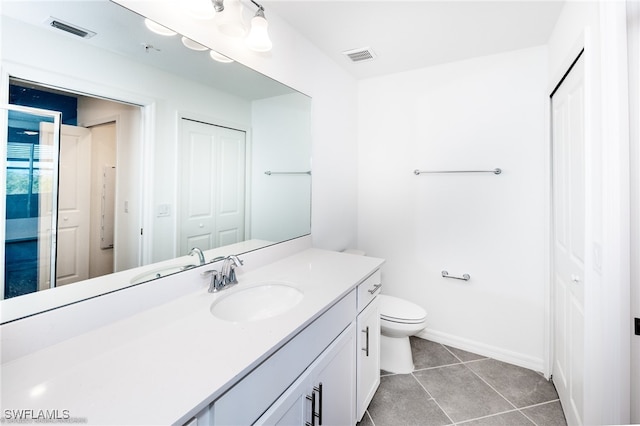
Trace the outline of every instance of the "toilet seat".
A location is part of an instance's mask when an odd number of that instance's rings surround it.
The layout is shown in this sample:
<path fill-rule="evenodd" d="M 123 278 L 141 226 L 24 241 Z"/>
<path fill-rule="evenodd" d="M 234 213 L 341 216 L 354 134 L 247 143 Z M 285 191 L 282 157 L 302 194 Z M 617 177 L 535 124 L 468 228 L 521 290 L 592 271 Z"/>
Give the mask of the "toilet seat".
<path fill-rule="evenodd" d="M 427 314 L 423 308 L 413 303 L 403 299 L 387 295 L 379 295 L 380 301 L 380 315 L 381 319 L 391 322 L 405 324 L 419 324 L 425 322 Z"/>

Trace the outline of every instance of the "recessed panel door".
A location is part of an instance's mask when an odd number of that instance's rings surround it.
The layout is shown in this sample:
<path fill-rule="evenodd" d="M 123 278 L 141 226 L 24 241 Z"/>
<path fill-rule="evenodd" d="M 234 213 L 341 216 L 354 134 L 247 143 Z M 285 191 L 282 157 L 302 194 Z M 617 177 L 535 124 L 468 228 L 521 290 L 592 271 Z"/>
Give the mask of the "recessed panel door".
<path fill-rule="evenodd" d="M 584 412 L 584 268 L 585 242 L 585 154 L 584 131 L 585 127 L 584 110 L 584 59 L 580 57 L 552 97 L 553 189 L 553 253 L 554 355 L 552 368 L 553 379 L 569 424 L 582 424 Z"/>
<path fill-rule="evenodd" d="M 179 255 L 186 255 L 192 247 L 198 247 L 204 250 L 244 241 L 245 209 L 245 132 L 182 118 L 181 124 L 180 177 L 179 189 L 180 195 L 179 218 Z"/>
<path fill-rule="evenodd" d="M 89 239 L 90 205 L 91 161 L 91 131 L 85 128 L 66 125 L 61 125 L 59 168 L 58 210 L 58 219 L 56 265 L 56 286 L 64 285 L 79 281 L 89 279 Z M 41 130 L 41 138 L 53 138 L 52 127 L 44 124 Z"/>

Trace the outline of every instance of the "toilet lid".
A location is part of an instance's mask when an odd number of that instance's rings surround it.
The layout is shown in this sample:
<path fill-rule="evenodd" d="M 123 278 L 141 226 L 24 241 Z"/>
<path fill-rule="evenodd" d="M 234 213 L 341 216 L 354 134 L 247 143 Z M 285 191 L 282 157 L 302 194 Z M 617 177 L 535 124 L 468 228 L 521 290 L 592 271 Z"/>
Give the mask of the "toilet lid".
<path fill-rule="evenodd" d="M 418 323 L 423 322 L 426 318 L 426 311 L 421 307 L 409 301 L 397 297 L 386 295 L 379 295 L 380 301 L 380 306 L 381 318 L 384 319 L 395 322 L 410 323 Z"/>

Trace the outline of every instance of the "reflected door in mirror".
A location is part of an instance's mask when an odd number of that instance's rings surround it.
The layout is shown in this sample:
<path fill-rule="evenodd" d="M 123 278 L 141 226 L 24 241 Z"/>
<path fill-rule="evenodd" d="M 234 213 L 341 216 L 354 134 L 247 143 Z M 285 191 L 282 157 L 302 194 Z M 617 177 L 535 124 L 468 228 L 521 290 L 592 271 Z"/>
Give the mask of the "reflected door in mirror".
<path fill-rule="evenodd" d="M 179 255 L 186 255 L 192 247 L 198 247 L 204 250 L 240 242 L 245 240 L 245 199 L 246 139 L 245 132 L 187 119 L 181 119 L 180 197 L 179 230 Z"/>
<path fill-rule="evenodd" d="M 55 250 L 55 238 L 51 230 L 55 228 L 57 217 L 57 189 L 59 137 L 60 113 L 52 111 L 37 110 L 21 106 L 7 105 L 7 120 L 6 145 L 5 218 L 4 265 L 4 285 L 2 289 L 2 298 L 9 298 L 38 291 L 39 284 L 50 285 L 51 277 L 55 272 L 55 260 L 51 258 Z"/>

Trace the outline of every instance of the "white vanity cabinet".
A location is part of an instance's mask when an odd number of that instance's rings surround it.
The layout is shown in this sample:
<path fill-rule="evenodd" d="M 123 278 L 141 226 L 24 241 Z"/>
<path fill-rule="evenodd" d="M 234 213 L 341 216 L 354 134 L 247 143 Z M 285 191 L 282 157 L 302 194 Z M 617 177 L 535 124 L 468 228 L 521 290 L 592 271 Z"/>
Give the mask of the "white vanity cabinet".
<path fill-rule="evenodd" d="M 361 420 L 380 383 L 380 314 L 378 294 L 381 288 L 381 274 L 378 269 L 357 287 L 358 303 L 357 329 L 358 333 L 357 346 L 357 402 L 356 421 Z"/>
<path fill-rule="evenodd" d="M 352 323 L 314 362 L 303 374 L 269 409 L 255 424 L 260 425 L 308 425 L 312 426 L 323 425 L 354 425 L 355 399 L 355 359 L 353 352 L 355 345 L 355 324 Z"/>
<path fill-rule="evenodd" d="M 340 300 L 213 403 L 210 413 L 211 424 L 218 425 L 252 424 L 258 420 L 265 424 L 275 423 L 277 418 L 282 418 L 282 424 L 304 425 L 309 419 L 303 411 L 315 403 L 317 413 L 322 406 L 323 424 L 355 424 L 356 381 L 355 358 L 356 345 L 355 320 L 357 312 L 357 297 L 355 289 Z M 271 406 L 276 414 L 272 420 L 266 413 L 272 413 Z M 306 399 L 306 395 L 314 396 L 315 402 Z M 301 416 L 307 420 L 296 423 L 296 419 L 300 420 Z M 316 418 L 312 425 L 317 425 L 320 418 Z M 313 391 L 313 386 L 318 387 L 318 391 Z M 322 396 L 319 389 L 322 382 Z"/>

